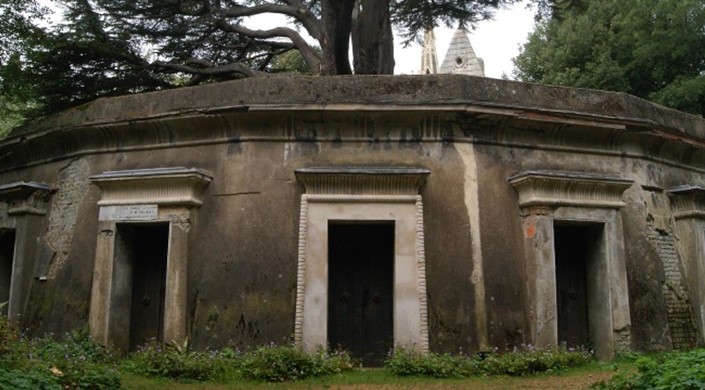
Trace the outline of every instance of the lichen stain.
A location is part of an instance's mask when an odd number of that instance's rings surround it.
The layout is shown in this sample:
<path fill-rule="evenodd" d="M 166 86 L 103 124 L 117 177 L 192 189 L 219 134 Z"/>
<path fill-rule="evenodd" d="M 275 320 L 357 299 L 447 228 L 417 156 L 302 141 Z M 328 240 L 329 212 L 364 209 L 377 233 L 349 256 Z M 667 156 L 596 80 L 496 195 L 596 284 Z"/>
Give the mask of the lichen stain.
<path fill-rule="evenodd" d="M 533 221 L 526 221 L 525 223 L 524 230 L 524 234 L 525 238 L 532 238 L 534 237 L 536 233 L 536 229 L 535 222 Z"/>
<path fill-rule="evenodd" d="M 251 321 L 247 322 L 243 313 L 240 318 L 236 326 L 236 331 L 241 335 L 246 335 L 253 339 L 257 339 L 260 334 L 260 330 L 259 330 L 257 321 Z"/>
<path fill-rule="evenodd" d="M 218 323 L 219 316 L 217 312 L 210 314 L 207 320 L 206 329 L 206 331 L 211 332 L 209 331 L 213 330 Z"/>

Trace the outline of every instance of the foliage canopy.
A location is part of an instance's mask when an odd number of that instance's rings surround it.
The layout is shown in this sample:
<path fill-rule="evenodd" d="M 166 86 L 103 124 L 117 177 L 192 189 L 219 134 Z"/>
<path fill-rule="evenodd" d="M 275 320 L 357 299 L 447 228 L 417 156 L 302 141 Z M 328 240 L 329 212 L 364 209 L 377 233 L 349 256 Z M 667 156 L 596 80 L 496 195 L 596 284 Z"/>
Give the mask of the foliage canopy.
<path fill-rule="evenodd" d="M 699 115 L 705 114 L 705 3 L 701 0 L 592 0 L 579 6 L 562 8 L 558 11 L 560 16 L 541 21 L 515 60 L 515 78 L 524 81 L 622 91 L 674 108 Z"/>

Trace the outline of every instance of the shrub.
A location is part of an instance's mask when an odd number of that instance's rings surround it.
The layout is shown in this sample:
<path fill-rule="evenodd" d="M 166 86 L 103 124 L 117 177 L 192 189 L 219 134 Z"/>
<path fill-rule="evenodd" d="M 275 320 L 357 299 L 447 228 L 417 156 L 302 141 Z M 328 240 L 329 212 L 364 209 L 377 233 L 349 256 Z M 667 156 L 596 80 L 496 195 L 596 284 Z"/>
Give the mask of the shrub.
<path fill-rule="evenodd" d="M 19 333 L 15 327 L 10 326 L 6 317 L 4 316 L 0 316 L 0 356 L 6 355 L 12 352 L 15 344 L 19 338 Z"/>
<path fill-rule="evenodd" d="M 54 372 L 58 379 L 65 389 L 80 389 L 103 390 L 121 389 L 121 381 L 120 376 L 116 368 L 89 362 L 73 364 L 68 365 L 63 370 L 56 367 L 52 367 L 51 371 Z"/>
<path fill-rule="evenodd" d="M 49 336 L 32 341 L 32 348 L 33 356 L 46 362 L 59 366 L 77 365 L 82 363 L 111 364 L 117 362 L 117 356 L 108 349 L 96 343 L 91 340 L 87 331 L 83 330 L 75 330 L 66 334 L 61 342 L 57 342 Z"/>
<path fill-rule="evenodd" d="M 245 378 L 275 382 L 299 380 L 310 377 L 330 375 L 352 370 L 354 363 L 348 354 L 343 352 L 330 354 L 325 352 L 307 353 L 303 349 L 295 347 L 281 347 L 271 346 L 269 347 L 262 347 L 246 355 L 243 360 L 240 371 Z"/>
<path fill-rule="evenodd" d="M 216 354 L 196 352 L 189 352 L 187 346 L 167 345 L 163 347 L 161 343 L 153 340 L 130 355 L 123 365 L 128 371 L 150 377 L 159 377 L 183 380 L 193 380 L 202 381 L 214 379 L 223 372 L 223 364 Z"/>
<path fill-rule="evenodd" d="M 48 336 L 40 339 L 34 340 L 30 343 L 30 366 L 42 368 L 52 373 L 64 388 L 73 389 L 91 389 L 95 390 L 110 389 L 117 389 L 121 387 L 121 383 L 119 374 L 114 366 L 116 359 L 115 355 L 107 349 L 93 342 L 86 331 L 77 331 L 66 333 L 63 341 L 57 342 Z"/>
<path fill-rule="evenodd" d="M 476 366 L 477 362 L 464 356 L 452 356 L 448 354 L 441 355 L 429 353 L 430 354 L 424 354 L 411 349 L 401 347 L 397 347 L 383 365 L 396 376 L 428 376 L 437 378 L 464 377 L 472 375 L 476 372 Z"/>
<path fill-rule="evenodd" d="M 18 369 L 25 365 L 29 350 L 29 346 L 27 342 L 20 334 L 16 327 L 10 325 L 8 322 L 6 317 L 0 315 L 0 368 L 14 369 Z"/>
<path fill-rule="evenodd" d="M 63 389 L 117 389 L 121 387 L 119 374 L 112 365 L 116 359 L 108 350 L 92 342 L 86 331 L 75 331 L 66 334 L 64 342 L 57 342 L 49 336 L 29 341 L 7 323 L 6 318 L 0 318 L 0 388 Z"/>
<path fill-rule="evenodd" d="M 493 353 L 488 355 L 485 359 L 480 362 L 479 367 L 480 371 L 485 375 L 498 375 L 521 376 L 544 372 L 548 372 L 561 370 L 586 364 L 592 361 L 592 352 L 583 348 L 567 348 L 564 346 L 557 347 L 537 348 L 530 345 L 515 348 L 511 351 L 500 354 Z"/>
<path fill-rule="evenodd" d="M 414 375 L 440 378 L 459 377 L 465 377 L 473 375 L 502 375 L 519 376 L 543 372 L 560 370 L 585 364 L 592 360 L 592 354 L 584 349 L 567 349 L 563 347 L 541 349 L 525 346 L 506 353 L 499 354 L 495 352 L 487 355 L 483 359 L 464 356 L 458 356 L 431 354 L 423 354 L 407 349 L 397 347 L 390 357 L 385 362 L 385 366 L 394 374 L 400 376 L 410 376 Z"/>
<path fill-rule="evenodd" d="M 56 377 L 52 375 L 49 371 L 34 370 L 26 372 L 25 371 L 0 368 L 0 389 L 29 390 L 62 390 L 62 387 Z"/>
<path fill-rule="evenodd" d="M 656 357 L 641 357 L 636 360 L 637 372 L 619 372 L 612 379 L 596 384 L 593 388 L 614 390 L 623 389 L 685 389 L 705 389 L 705 350 L 699 349 L 686 352 L 676 352 Z"/>
<path fill-rule="evenodd" d="M 187 348 L 174 345 L 163 346 L 159 343 L 151 342 L 129 356 L 123 366 L 127 370 L 136 374 L 152 377 L 161 377 L 174 379 L 202 381 L 235 377 L 278 382 L 303 379 L 308 377 L 329 375 L 353 369 L 353 363 L 348 354 L 344 353 L 329 354 L 324 352 L 309 354 L 299 348 L 289 347 L 263 347 L 247 354 L 241 354 L 228 348 L 218 352 L 188 352 Z"/>

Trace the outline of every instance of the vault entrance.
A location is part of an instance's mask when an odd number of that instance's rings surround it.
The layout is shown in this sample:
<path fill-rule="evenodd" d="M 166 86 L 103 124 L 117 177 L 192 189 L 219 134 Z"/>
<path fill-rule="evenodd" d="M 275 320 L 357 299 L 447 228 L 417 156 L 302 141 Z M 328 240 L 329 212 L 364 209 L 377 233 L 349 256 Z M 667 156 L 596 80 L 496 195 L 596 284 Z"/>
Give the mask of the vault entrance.
<path fill-rule="evenodd" d="M 330 347 L 349 351 L 353 357 L 361 360 L 365 366 L 380 366 L 394 344 L 393 325 L 394 247 L 395 230 L 393 221 L 369 223 L 365 222 L 351 223 L 329 221 L 328 232 L 328 279 L 329 285 L 328 314 L 328 339 Z"/>
<path fill-rule="evenodd" d="M 594 344 L 596 333 L 600 327 L 599 323 L 609 320 L 601 317 L 610 314 L 602 309 L 605 303 L 598 301 L 606 297 L 606 292 L 600 291 L 598 275 L 603 275 L 604 262 L 603 224 L 555 224 L 554 233 L 556 280 L 557 330 L 558 343 L 565 343 L 568 347 L 585 346 L 590 346 Z"/>
<path fill-rule="evenodd" d="M 131 351 L 153 339 L 164 342 L 164 318 L 169 228 L 169 223 L 131 224 L 117 224 L 117 228 L 114 269 L 116 286 L 121 291 L 115 291 L 114 314 L 121 323 L 126 332 L 122 336 L 122 341 Z"/>
<path fill-rule="evenodd" d="M 89 318 L 91 338 L 105 345 L 113 345 L 124 353 L 146 339 L 153 338 L 167 342 L 182 343 L 186 340 L 189 242 L 191 219 L 202 204 L 206 189 L 212 179 L 206 172 L 195 168 L 166 167 L 161 168 L 114 171 L 108 171 L 90 178 L 100 189 L 98 234 L 96 244 L 95 264 Z"/>
<path fill-rule="evenodd" d="M 596 357 L 601 360 L 611 359 L 615 353 L 628 350 L 631 341 L 631 325 L 621 209 L 625 204 L 622 198 L 625 191 L 633 185 L 633 181 L 614 176 L 594 173 L 555 171 L 526 171 L 508 179 L 517 191 L 522 220 L 526 260 L 529 330 L 531 343 L 538 345 L 557 345 L 560 341 L 570 345 L 587 344 L 594 349 Z"/>
<path fill-rule="evenodd" d="M 420 168 L 392 167 L 315 167 L 296 170 L 297 178 L 304 184 L 306 191 L 301 197 L 298 256 L 296 313 L 294 332 L 295 343 L 310 351 L 326 348 L 346 348 L 367 365 L 379 364 L 391 347 L 402 346 L 422 352 L 428 351 L 428 335 L 422 198 L 418 193 L 430 171 Z"/>
<path fill-rule="evenodd" d="M 0 314 L 6 316 L 8 312 L 12 278 L 13 263 L 15 247 L 15 236 L 16 234 L 14 229 L 7 229 L 5 230 L 0 230 L 0 306 L 1 304 Z"/>

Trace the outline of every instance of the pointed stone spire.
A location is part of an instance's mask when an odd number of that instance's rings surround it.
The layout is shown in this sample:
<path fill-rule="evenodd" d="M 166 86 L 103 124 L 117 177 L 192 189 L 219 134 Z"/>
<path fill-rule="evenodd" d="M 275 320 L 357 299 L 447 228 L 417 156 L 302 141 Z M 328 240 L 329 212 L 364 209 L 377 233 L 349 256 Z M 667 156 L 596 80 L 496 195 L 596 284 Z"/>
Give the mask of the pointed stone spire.
<path fill-rule="evenodd" d="M 477 57 L 468 38 L 465 28 L 461 25 L 455 32 L 452 39 L 444 60 L 440 69 L 440 73 L 445 73 L 460 74 L 478 76 L 484 76 L 484 62 Z"/>
<path fill-rule="evenodd" d="M 423 74 L 438 74 L 438 67 L 436 49 L 436 44 L 434 31 L 432 28 L 426 30 L 424 36 L 424 40 L 422 50 L 422 55 L 420 73 Z"/>

